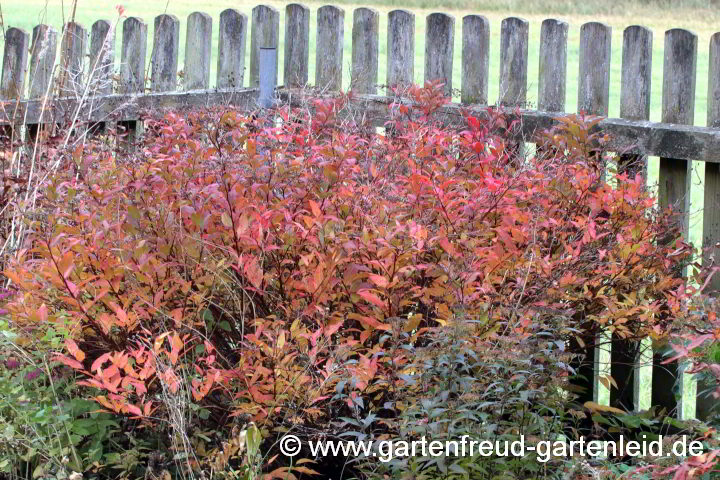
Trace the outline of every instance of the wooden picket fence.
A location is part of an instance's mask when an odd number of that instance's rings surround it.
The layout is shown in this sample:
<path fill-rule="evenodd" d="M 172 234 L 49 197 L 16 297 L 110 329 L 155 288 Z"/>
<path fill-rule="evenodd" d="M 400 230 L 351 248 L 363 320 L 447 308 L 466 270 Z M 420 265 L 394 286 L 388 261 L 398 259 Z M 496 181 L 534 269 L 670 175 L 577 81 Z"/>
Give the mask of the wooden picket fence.
<path fill-rule="evenodd" d="M 220 104 L 254 108 L 258 93 L 260 48 L 279 46 L 280 14 L 275 8 L 262 5 L 253 8 L 251 18 L 231 8 L 220 13 L 216 85 L 210 85 L 213 18 L 199 11 L 188 16 L 182 88 L 178 89 L 179 19 L 166 13 L 155 18 L 152 49 L 148 49 L 148 27 L 142 19 L 131 17 L 123 20 L 120 62 L 115 63 L 115 27 L 104 19 L 93 23 L 89 34 L 79 23 L 66 23 L 60 36 L 52 26 L 37 25 L 30 34 L 14 27 L 6 31 L 0 91 L 0 128 L 15 129 L 28 125 L 60 123 L 72 115 L 84 122 L 138 121 L 144 111 Z M 629 26 L 623 34 L 620 118 L 602 120 L 600 127 L 612 136 L 611 147 L 627 155 L 660 157 L 659 200 L 661 207 L 673 204 L 684 213 L 688 232 L 690 170 L 691 160 L 705 162 L 703 247 L 712 247 L 706 260 L 720 253 L 720 165 L 720 32 L 711 37 L 707 127 L 693 126 L 698 38 L 690 31 L 675 28 L 665 32 L 662 95 L 662 123 L 649 121 L 653 32 L 643 26 Z M 568 23 L 549 18 L 541 24 L 537 110 L 526 109 L 529 23 L 512 16 L 502 21 L 498 103 L 518 110 L 527 142 L 565 113 Z M 681 366 L 661 366 L 662 353 L 612 340 L 596 347 L 591 359 L 593 400 L 635 410 L 658 404 L 677 411 L 679 417 L 691 417 L 707 406 L 695 399 L 696 386 Z M 350 66 L 353 101 L 370 120 L 381 126 L 387 118 L 389 97 L 380 95 L 378 72 L 380 44 L 379 12 L 368 8 L 356 8 L 353 13 Z M 460 107 L 482 114 L 488 106 L 490 23 L 481 14 L 462 17 L 461 102 L 442 109 L 449 121 L 461 119 Z M 579 49 L 578 110 L 593 115 L 608 116 L 610 84 L 611 27 L 592 21 L 581 26 Z M 341 90 L 345 66 L 343 9 L 325 5 L 317 10 L 315 86 L 327 91 Z M 310 9 L 302 4 L 289 4 L 285 13 L 284 76 L 280 96 L 309 84 Z M 415 76 L 415 15 L 403 9 L 388 13 L 386 44 L 387 60 L 385 87 L 411 84 Z M 431 13 L 426 19 L 424 79 L 444 81 L 447 93 L 452 89 L 455 18 L 442 13 Z M 610 374 L 624 388 L 607 390 L 603 377 Z M 249 70 L 244 62 L 249 48 Z"/>

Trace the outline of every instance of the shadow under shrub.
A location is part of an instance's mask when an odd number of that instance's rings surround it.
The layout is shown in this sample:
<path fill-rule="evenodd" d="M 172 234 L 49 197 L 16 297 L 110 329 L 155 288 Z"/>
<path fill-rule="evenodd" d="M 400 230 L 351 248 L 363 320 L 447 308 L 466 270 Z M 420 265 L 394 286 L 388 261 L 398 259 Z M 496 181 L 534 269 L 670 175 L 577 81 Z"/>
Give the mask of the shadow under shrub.
<path fill-rule="evenodd" d="M 685 284 L 673 274 L 691 250 L 677 235 L 671 216 L 658 213 L 641 177 L 619 176 L 616 187 L 605 182 L 597 151 L 601 137 L 588 133 L 593 121 L 573 117 L 550 134 L 542 155 L 522 159 L 510 139 L 511 118 L 491 109 L 487 118 L 468 117 L 461 129 L 441 126 L 437 111 L 446 101 L 439 85 L 412 88 L 407 95 L 419 105 L 393 104 L 392 135 L 378 134 L 367 125 L 352 124 L 344 97 L 314 101 L 314 115 L 302 108 L 250 113 L 219 109 L 172 114 L 148 122 L 146 141 L 136 158 L 118 158 L 90 143 L 74 152 L 43 190 L 43 215 L 32 223 L 32 235 L 3 273 L 20 292 L 5 305 L 14 328 L 27 337 L 40 337 L 49 326 L 70 320 L 70 333 L 57 360 L 75 371 L 80 388 L 103 409 L 122 417 L 163 452 L 172 473 L 212 472 L 215 476 L 294 478 L 319 472 L 335 476 L 347 459 L 313 459 L 293 463 L 278 454 L 276 439 L 288 431 L 304 440 L 341 437 L 350 427 L 339 418 L 362 420 L 365 431 L 384 438 L 416 434 L 407 427 L 425 401 L 458 402 L 468 381 L 473 403 L 504 398 L 500 383 L 474 383 L 496 374 L 516 395 L 505 407 L 470 410 L 495 426 L 499 436 L 519 418 L 533 419 L 525 428 L 533 435 L 554 435 L 572 397 L 558 395 L 572 373 L 561 349 L 571 339 L 593 337 L 603 327 L 625 338 L 662 337 L 676 329 L 686 312 Z M 257 456 L 246 442 L 249 421 L 256 425 L 263 439 Z M 462 432 L 469 426 L 447 412 L 438 418 Z M 449 328 L 463 332 L 457 343 L 447 343 L 439 332 Z M 513 467 L 518 474 L 537 474 L 537 463 Z M 447 378 L 423 377 L 424 361 Z M 502 469 L 500 465 L 462 465 L 465 471 Z M 523 364 L 530 373 L 521 379 L 513 372 Z M 348 476 L 368 470 L 349 465 Z M 487 391 L 473 392 L 472 385 L 484 385 Z"/>

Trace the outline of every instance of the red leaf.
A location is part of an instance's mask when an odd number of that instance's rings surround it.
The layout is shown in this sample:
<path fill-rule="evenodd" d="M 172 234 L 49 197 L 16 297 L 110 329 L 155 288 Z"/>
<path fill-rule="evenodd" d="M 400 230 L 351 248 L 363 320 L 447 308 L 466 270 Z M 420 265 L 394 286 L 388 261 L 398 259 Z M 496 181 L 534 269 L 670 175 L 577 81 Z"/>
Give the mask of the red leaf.
<path fill-rule="evenodd" d="M 361 290 L 356 293 L 367 301 L 381 308 L 383 308 L 387 305 L 376 295 L 368 290 Z"/>

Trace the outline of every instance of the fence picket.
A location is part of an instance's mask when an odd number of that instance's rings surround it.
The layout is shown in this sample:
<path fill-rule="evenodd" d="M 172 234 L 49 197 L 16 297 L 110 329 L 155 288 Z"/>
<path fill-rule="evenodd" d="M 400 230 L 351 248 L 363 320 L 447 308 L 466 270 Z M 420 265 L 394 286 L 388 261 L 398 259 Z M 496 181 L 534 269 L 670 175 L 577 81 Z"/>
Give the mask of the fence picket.
<path fill-rule="evenodd" d="M 362 94 L 376 94 L 378 78 L 379 22 L 379 12 L 369 8 L 359 8 L 353 12 L 352 47 L 351 89 L 355 92 Z"/>
<path fill-rule="evenodd" d="M 670 29 L 665 34 L 662 109 L 662 121 L 670 123 L 692 125 L 694 120 L 694 112 L 696 69 L 697 37 L 691 32 L 681 29 Z M 661 157 L 659 177 L 659 206 L 663 208 L 673 205 L 676 213 L 682 216 L 681 229 L 686 239 L 689 231 L 691 161 L 678 159 Z M 659 364 L 664 352 L 655 352 L 655 363 L 653 373 L 653 404 L 666 406 L 670 409 L 675 407 L 675 399 L 662 394 L 671 389 L 670 381 L 675 382 L 675 378 L 667 379 L 660 372 L 669 366 Z M 684 364 L 676 367 L 680 383 L 681 401 L 677 403 L 677 411 L 679 418 L 688 418 L 694 416 L 694 403 L 695 397 L 691 375 L 683 374 Z"/>
<path fill-rule="evenodd" d="M 97 95 L 107 95 L 113 93 L 113 74 L 115 54 L 114 31 L 109 21 L 105 20 L 98 20 L 91 26 L 90 43 L 90 66 L 89 73 L 92 83 L 93 93 Z"/>
<path fill-rule="evenodd" d="M 454 38 L 455 20 L 453 16 L 441 13 L 433 13 L 427 16 L 426 23 L 425 56 L 425 66 L 424 77 L 425 81 L 443 80 L 444 84 L 444 90 L 446 95 L 452 95 L 452 78 L 454 43 Z"/>
<path fill-rule="evenodd" d="M 468 15 L 463 18 L 461 97 L 461 103 L 487 105 L 488 101 L 490 26 L 487 18 L 479 15 Z"/>
<path fill-rule="evenodd" d="M 187 23 L 185 51 L 184 80 L 184 89 L 188 90 L 205 89 L 209 88 L 210 72 L 210 66 L 212 51 L 212 17 L 204 12 L 193 12 L 188 16 Z"/>
<path fill-rule="evenodd" d="M 510 106 L 524 106 L 526 102 L 528 59 L 528 47 L 529 25 L 526 20 L 516 17 L 510 17 L 503 20 L 501 26 L 501 43 L 499 104 Z"/>
<path fill-rule="evenodd" d="M 334 6 L 326 5 L 317 10 L 317 32 L 315 86 L 332 91 L 339 91 L 342 87 L 342 67 L 344 36 L 344 10 Z"/>
<path fill-rule="evenodd" d="M 234 9 L 230 8 L 225 10 L 220 14 L 219 29 L 217 75 L 217 87 L 222 89 L 231 88 L 242 88 L 244 79 L 247 27 L 247 16 Z"/>
<path fill-rule="evenodd" d="M 121 53 L 120 80 L 118 88 L 119 93 L 140 93 L 144 91 L 145 79 L 145 69 L 147 50 L 147 24 L 137 17 L 129 17 L 123 23 Z"/>
<path fill-rule="evenodd" d="M 39 98 L 47 96 L 51 87 L 57 49 L 57 32 L 53 27 L 42 24 L 34 27 L 32 35 L 31 57 L 29 71 L 29 98 Z"/>
<path fill-rule="evenodd" d="M 623 33 L 622 67 L 620 101 L 620 117 L 635 120 L 648 120 L 650 111 L 652 58 L 652 31 L 642 26 L 635 25 L 626 28 Z M 637 172 L 646 177 L 647 165 L 647 156 L 637 155 L 622 155 L 618 162 L 618 171 L 627 173 L 632 179 Z"/>
<path fill-rule="evenodd" d="M 542 22 L 540 40 L 538 95 L 538 109 L 542 111 L 557 112 L 565 112 L 565 106 L 567 69 L 567 47 L 568 23 L 554 19 L 547 19 Z"/>
<path fill-rule="evenodd" d="M 259 5 L 252 9 L 250 56 L 250 87 L 258 87 L 259 83 L 259 54 L 260 48 L 278 48 L 279 42 L 279 13 L 275 8 L 265 5 Z M 277 63 L 276 66 L 276 75 L 274 84 L 277 84 Z"/>
<path fill-rule="evenodd" d="M 288 87 L 301 87 L 306 85 L 309 80 L 309 63 L 310 11 L 307 6 L 299 4 L 290 4 L 286 7 L 285 22 L 285 37 L 284 68 L 284 84 Z"/>
<path fill-rule="evenodd" d="M 720 265 L 720 164 L 705 162 L 705 182 L 703 220 L 703 239 L 704 255 L 703 264 L 708 266 L 713 260 L 715 265 Z M 720 128 L 720 33 L 716 33 L 710 38 L 709 59 L 709 72 L 707 102 L 707 125 L 713 127 Z M 720 275 L 715 273 L 707 290 L 716 292 L 720 291 Z"/>
<path fill-rule="evenodd" d="M 578 111 L 590 115 L 598 115 L 607 116 L 609 104 L 610 61 L 611 57 L 611 35 L 612 29 L 607 25 L 597 22 L 590 22 L 582 25 L 580 35 L 578 102 Z"/>
<path fill-rule="evenodd" d="M 406 87 L 414 82 L 415 15 L 409 11 L 403 10 L 394 10 L 388 13 L 387 48 L 387 79 L 386 83 L 388 88 L 399 87 Z"/>
<path fill-rule="evenodd" d="M 178 18 L 173 15 L 161 14 L 155 18 L 153 46 L 151 58 L 152 67 L 151 78 L 151 88 L 153 92 L 174 91 L 177 87 L 177 74 L 179 43 L 179 30 L 180 26 Z"/>
<path fill-rule="evenodd" d="M 74 22 L 70 22 L 65 25 L 61 45 L 61 54 L 59 78 L 59 92 L 61 96 L 72 96 L 81 95 L 84 81 L 84 67 L 87 44 L 87 32 L 85 28 Z"/>
<path fill-rule="evenodd" d="M 0 99 L 21 99 L 24 97 L 25 85 L 25 79 L 27 71 L 29 46 L 30 42 L 29 34 L 22 29 L 11 27 L 6 31 L 5 38 L 5 45 L 3 57 L 2 72 L 2 76 L 0 80 Z"/>

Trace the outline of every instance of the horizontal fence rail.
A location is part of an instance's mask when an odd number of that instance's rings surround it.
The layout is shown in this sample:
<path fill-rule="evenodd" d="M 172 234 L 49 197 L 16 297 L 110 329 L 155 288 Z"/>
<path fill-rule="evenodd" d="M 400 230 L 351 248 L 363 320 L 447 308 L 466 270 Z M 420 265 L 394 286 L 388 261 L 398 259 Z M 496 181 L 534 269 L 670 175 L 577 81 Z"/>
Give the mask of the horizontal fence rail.
<path fill-rule="evenodd" d="M 422 19 L 403 9 L 388 13 L 386 33 L 380 31 L 380 13 L 367 7 L 352 11 L 351 50 L 345 53 L 345 17 L 351 13 L 330 4 L 318 9 L 312 26 L 310 8 L 300 4 L 288 4 L 281 27 L 279 11 L 271 6 L 257 5 L 249 17 L 233 8 L 219 14 L 217 53 L 213 59 L 214 18 L 200 11 L 186 18 L 183 70 L 179 70 L 181 20 L 169 13 L 156 16 L 150 45 L 147 23 L 132 16 L 119 23 L 121 44 L 119 56 L 115 56 L 115 24 L 100 19 L 89 28 L 70 21 L 59 30 L 50 25 L 37 25 L 31 33 L 12 27 L 6 30 L 0 86 L 0 136 L 23 128 L 72 120 L 91 123 L 120 122 L 132 132 L 141 130 L 145 112 L 229 104 L 245 109 L 257 109 L 260 81 L 278 84 L 278 64 L 283 61 L 283 86 L 275 94 L 287 102 L 302 102 L 304 96 L 339 92 L 346 77 L 354 94 L 349 107 L 371 125 L 384 126 L 390 115 L 388 105 L 396 99 L 389 89 L 410 85 L 421 67 L 425 81 L 443 81 L 447 95 L 459 88 L 460 103 L 444 106 L 438 114 L 449 124 L 461 124 L 464 112 L 485 115 L 490 101 L 490 22 L 482 15 L 466 15 L 459 21 L 444 13 L 433 13 Z M 720 32 L 710 39 L 707 127 L 693 126 L 697 53 L 699 47 L 695 33 L 675 28 L 664 33 L 662 100 L 662 122 L 649 122 L 653 33 L 643 26 L 628 26 L 623 33 L 619 118 L 605 118 L 595 127 L 611 135 L 608 149 L 618 152 L 618 166 L 640 164 L 649 156 L 660 156 L 659 206 L 675 205 L 685 216 L 684 231 L 688 232 L 691 162 L 705 162 L 703 246 L 708 248 L 706 262 L 718 257 L 720 241 Z M 568 114 L 565 104 L 568 70 L 568 23 L 549 18 L 540 25 L 539 78 L 528 79 L 529 21 L 511 16 L 500 23 L 499 104 L 520 121 L 527 142 Z M 683 373 L 685 365 L 661 366 L 663 350 L 654 350 L 647 342 L 631 343 L 607 335 L 589 352 L 591 400 L 635 411 L 659 404 L 688 419 L 707 410 L 707 401 L 696 399 L 692 377 Z M 579 31 L 578 112 L 608 117 L 610 95 L 611 26 L 589 21 Z M 271 71 L 261 71 L 261 49 L 278 47 L 282 27 L 286 41 Z M 415 65 L 415 25 L 425 21 L 424 64 Z M 529 79 L 537 86 L 537 110 L 526 108 Z M 310 79 L 310 37 L 315 28 L 315 79 Z M 461 39 L 460 65 L 453 62 L 456 36 Z M 385 51 L 386 77 L 379 79 L 380 52 Z M 608 375 L 625 389 L 606 389 Z M 460 85 L 453 84 L 453 71 L 459 72 Z M 720 275 L 715 276 L 713 288 L 720 289 Z M 211 79 L 212 65 L 216 65 L 216 77 Z"/>

